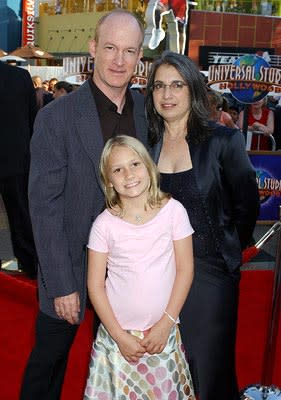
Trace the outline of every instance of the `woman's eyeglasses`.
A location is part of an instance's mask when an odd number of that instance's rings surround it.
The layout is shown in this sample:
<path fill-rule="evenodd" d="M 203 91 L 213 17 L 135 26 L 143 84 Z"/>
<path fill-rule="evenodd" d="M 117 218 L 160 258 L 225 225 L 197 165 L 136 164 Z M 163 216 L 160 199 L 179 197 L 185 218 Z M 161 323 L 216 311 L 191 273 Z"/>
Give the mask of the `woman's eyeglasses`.
<path fill-rule="evenodd" d="M 173 93 L 178 93 L 182 90 L 184 86 L 188 86 L 185 82 L 181 81 L 174 81 L 170 83 L 172 84 L 164 84 L 164 83 L 160 81 L 156 81 L 152 86 L 152 90 L 157 93 L 162 93 L 167 87 Z"/>

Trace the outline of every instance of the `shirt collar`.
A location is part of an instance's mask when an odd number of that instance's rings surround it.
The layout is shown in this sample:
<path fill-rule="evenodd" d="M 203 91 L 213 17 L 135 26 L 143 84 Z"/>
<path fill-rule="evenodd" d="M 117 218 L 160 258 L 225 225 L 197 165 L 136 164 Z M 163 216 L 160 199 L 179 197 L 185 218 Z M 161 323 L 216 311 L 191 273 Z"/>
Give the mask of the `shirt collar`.
<path fill-rule="evenodd" d="M 99 116 L 101 116 L 105 115 L 108 111 L 117 113 L 117 108 L 116 104 L 111 101 L 97 86 L 94 82 L 91 75 L 89 79 L 90 87 L 95 100 Z M 127 88 L 125 96 L 126 100 L 122 111 L 122 115 L 127 115 L 129 111 L 133 108 L 133 101 L 131 93 L 129 89 L 130 88 Z"/>

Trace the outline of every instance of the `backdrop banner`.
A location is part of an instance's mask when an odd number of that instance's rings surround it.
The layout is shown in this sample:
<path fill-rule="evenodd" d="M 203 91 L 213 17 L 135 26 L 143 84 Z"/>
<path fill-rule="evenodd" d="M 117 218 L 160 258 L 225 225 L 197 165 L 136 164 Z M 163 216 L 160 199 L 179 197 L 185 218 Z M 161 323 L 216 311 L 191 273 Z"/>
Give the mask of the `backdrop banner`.
<path fill-rule="evenodd" d="M 256 171 L 256 177 L 258 185 L 260 197 L 261 206 L 259 218 L 259 221 L 273 222 L 279 220 L 279 207 L 281 204 L 281 152 L 263 151 L 250 151 L 248 153 L 252 164 Z"/>

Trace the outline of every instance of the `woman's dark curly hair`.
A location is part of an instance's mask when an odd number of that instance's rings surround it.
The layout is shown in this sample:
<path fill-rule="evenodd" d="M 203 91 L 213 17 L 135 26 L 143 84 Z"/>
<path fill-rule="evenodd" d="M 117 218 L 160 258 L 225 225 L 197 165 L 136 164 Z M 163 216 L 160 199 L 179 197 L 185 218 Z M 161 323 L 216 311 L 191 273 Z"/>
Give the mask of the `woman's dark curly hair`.
<path fill-rule="evenodd" d="M 149 127 L 149 141 L 151 145 L 156 144 L 162 136 L 164 131 L 164 120 L 157 112 L 154 106 L 153 97 L 153 88 L 156 72 L 161 65 L 169 65 L 174 67 L 179 73 L 184 81 L 188 86 L 190 94 L 191 104 L 190 112 L 187 123 L 187 140 L 191 143 L 198 143 L 206 139 L 210 133 L 210 129 L 208 125 L 209 114 L 209 110 L 206 85 L 198 68 L 191 59 L 183 55 L 169 51 L 164 51 L 162 54 L 152 65 L 149 73 L 147 85 L 146 106 L 146 111 Z"/>

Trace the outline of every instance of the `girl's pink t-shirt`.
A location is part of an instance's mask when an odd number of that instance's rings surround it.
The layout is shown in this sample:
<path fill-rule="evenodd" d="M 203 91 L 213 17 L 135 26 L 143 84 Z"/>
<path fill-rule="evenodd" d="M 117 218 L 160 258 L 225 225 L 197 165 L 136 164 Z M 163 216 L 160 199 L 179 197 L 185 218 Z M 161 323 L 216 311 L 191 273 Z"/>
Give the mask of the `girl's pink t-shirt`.
<path fill-rule="evenodd" d="M 142 225 L 131 224 L 111 214 L 107 209 L 99 215 L 93 224 L 90 234 L 88 248 L 103 253 L 108 253 L 106 287 L 106 291 L 110 304 L 117 319 L 122 328 L 128 330 L 147 330 L 161 318 L 169 301 L 176 273 L 175 259 L 173 241 L 179 240 L 191 235 L 193 231 L 186 210 L 181 203 L 174 199 L 169 199 L 153 219 Z"/>

